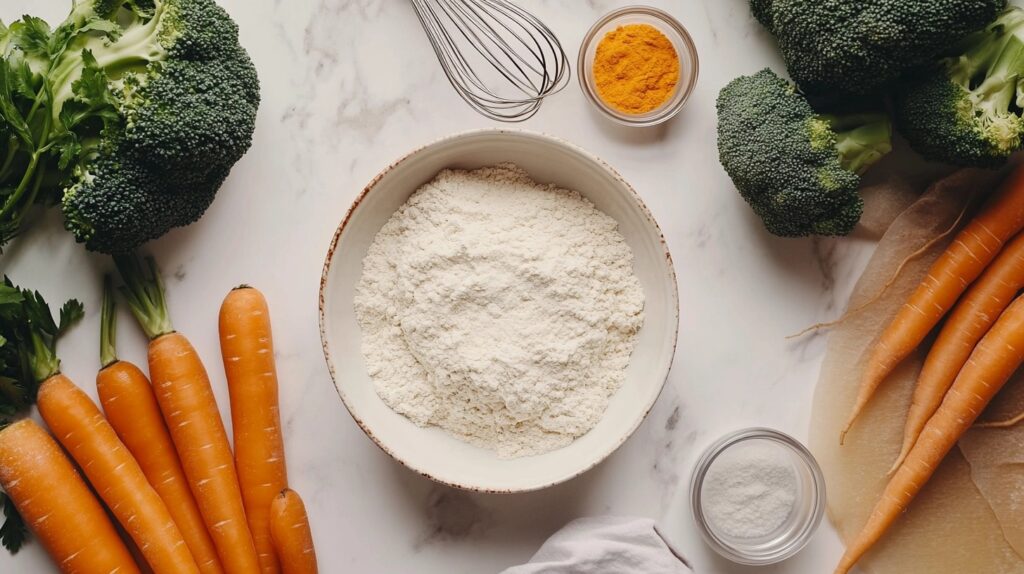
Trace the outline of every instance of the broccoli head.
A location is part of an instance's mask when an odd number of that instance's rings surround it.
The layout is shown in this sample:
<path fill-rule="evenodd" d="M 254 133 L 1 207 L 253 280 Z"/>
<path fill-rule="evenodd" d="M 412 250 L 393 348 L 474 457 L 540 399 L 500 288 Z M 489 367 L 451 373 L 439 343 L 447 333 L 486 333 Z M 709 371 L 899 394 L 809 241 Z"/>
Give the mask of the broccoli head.
<path fill-rule="evenodd" d="M 904 70 L 928 62 L 944 49 L 992 21 L 1006 5 L 1007 0 L 751 0 L 751 8 L 755 15 L 776 37 L 791 77 L 806 93 L 825 94 L 836 92 L 862 94 L 877 90 L 899 77 Z"/>
<path fill-rule="evenodd" d="M 857 192 L 861 173 L 891 150 L 891 131 L 888 119 L 884 114 L 818 115 L 794 85 L 767 69 L 753 75 L 737 78 L 722 90 L 718 99 L 718 144 L 721 163 L 741 194 L 771 233 L 785 237 L 849 234 L 860 219 L 863 203 Z"/>
<path fill-rule="evenodd" d="M 996 167 L 1003 164 L 1010 155 L 1021 148 L 1024 135 L 1024 10 L 1012 8 L 1004 12 L 994 23 L 967 38 L 934 68 L 929 68 L 907 76 L 898 86 L 893 99 L 897 127 L 914 149 L 930 160 L 965 166 Z"/>
<path fill-rule="evenodd" d="M 41 178 L 51 201 L 60 203 L 67 227 L 88 249 L 110 253 L 126 252 L 177 227 L 194 222 L 205 212 L 233 166 L 250 148 L 260 96 L 256 71 L 246 51 L 240 46 L 236 23 L 212 0 L 77 0 L 68 18 L 54 30 L 31 16 L 11 26 L 11 41 L 6 48 L 6 67 L 16 73 L 25 67 L 44 113 L 30 120 L 49 129 L 47 141 L 34 145 L 50 174 Z M 24 31 L 30 28 L 41 41 L 34 41 Z"/>

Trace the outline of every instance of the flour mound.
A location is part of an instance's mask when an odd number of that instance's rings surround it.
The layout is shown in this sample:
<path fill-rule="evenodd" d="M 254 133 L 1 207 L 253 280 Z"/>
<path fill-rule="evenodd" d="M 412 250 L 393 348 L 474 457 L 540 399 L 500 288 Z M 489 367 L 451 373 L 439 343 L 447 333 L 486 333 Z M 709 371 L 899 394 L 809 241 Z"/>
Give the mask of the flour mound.
<path fill-rule="evenodd" d="M 576 192 L 533 182 L 525 171 L 510 163 L 472 171 L 445 170 L 415 193 L 381 229 L 366 255 L 354 307 L 362 330 L 362 351 L 379 397 L 394 410 L 422 426 L 437 426 L 472 444 L 496 451 L 503 459 L 538 454 L 563 447 L 596 426 L 613 395 L 621 385 L 643 320 L 644 294 L 632 267 L 633 255 L 613 220 Z"/>

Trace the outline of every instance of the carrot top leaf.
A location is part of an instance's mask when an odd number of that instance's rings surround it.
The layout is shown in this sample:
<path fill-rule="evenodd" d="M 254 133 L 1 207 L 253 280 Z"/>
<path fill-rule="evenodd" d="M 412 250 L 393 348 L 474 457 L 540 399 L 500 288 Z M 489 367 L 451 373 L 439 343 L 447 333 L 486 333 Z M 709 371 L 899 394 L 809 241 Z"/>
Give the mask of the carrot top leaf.
<path fill-rule="evenodd" d="M 175 332 L 167 309 L 163 283 L 154 259 L 146 256 L 144 263 L 139 257 L 130 254 L 114 256 L 115 264 L 125 284 L 120 290 L 127 301 L 130 309 L 149 339 L 154 339 Z"/>
<path fill-rule="evenodd" d="M 12 554 L 16 554 L 28 539 L 29 533 L 28 529 L 21 516 L 10 499 L 5 493 L 0 492 L 0 505 L 5 519 L 0 529 L 0 544 Z"/>

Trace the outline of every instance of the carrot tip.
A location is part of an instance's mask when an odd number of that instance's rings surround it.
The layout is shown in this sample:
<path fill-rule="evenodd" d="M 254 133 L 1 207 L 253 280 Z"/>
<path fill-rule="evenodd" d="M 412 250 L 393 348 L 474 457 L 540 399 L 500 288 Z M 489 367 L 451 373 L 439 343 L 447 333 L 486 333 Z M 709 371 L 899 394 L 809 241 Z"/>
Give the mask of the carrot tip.
<path fill-rule="evenodd" d="M 253 289 L 255 288 L 250 285 L 246 284 L 243 283 L 233 288 L 232 291 L 242 290 L 249 289 Z"/>

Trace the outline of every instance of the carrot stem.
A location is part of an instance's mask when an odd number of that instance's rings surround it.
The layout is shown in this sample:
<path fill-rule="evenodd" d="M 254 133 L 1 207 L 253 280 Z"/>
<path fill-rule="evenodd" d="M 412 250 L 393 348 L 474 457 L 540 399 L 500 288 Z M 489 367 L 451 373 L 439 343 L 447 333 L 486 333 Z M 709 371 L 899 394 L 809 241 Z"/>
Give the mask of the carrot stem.
<path fill-rule="evenodd" d="M 134 255 L 120 255 L 113 258 L 125 285 L 121 290 L 129 305 L 130 309 L 145 333 L 150 340 L 175 331 L 167 309 L 163 283 L 153 258 L 148 256 L 145 260 L 145 267 Z"/>
<path fill-rule="evenodd" d="M 247 524 L 240 486 L 229 441 L 206 370 L 198 354 L 185 336 L 172 330 L 161 279 L 153 259 L 148 257 L 145 269 L 132 255 L 114 258 L 126 284 L 124 291 L 136 318 L 151 340 L 149 346 L 149 364 L 154 392 L 191 489 L 215 546 L 223 569 L 229 574 L 253 574 L 259 571 L 259 562 L 251 533 Z"/>
<path fill-rule="evenodd" d="M 108 274 L 104 277 L 103 298 L 101 310 L 100 351 L 101 367 L 104 368 L 118 361 L 116 347 L 116 330 L 117 326 L 116 307 L 111 278 Z"/>

